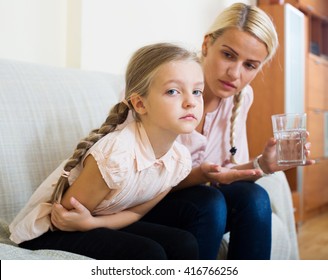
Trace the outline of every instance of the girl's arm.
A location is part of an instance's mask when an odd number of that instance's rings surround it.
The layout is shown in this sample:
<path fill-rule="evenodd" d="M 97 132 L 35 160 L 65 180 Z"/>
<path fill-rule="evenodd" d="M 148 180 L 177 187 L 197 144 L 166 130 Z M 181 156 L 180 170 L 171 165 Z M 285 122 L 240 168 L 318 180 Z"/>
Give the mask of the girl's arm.
<path fill-rule="evenodd" d="M 170 190 L 169 189 L 151 200 L 139 205 L 130 208 L 115 214 L 110 215 L 98 216 L 92 216 L 89 210 L 83 205 L 73 197 L 71 197 L 70 202 L 71 206 L 69 211 L 60 204 L 54 204 L 52 211 L 51 218 L 52 223 L 59 229 L 65 231 L 85 231 L 101 227 L 106 227 L 112 229 L 119 229 L 127 226 L 139 220 L 159 202 Z"/>
<path fill-rule="evenodd" d="M 85 160 L 83 169 L 80 174 L 76 180 L 68 189 L 63 196 L 61 203 L 68 210 L 72 209 L 70 201 L 71 197 L 75 198 L 83 204 L 89 211 L 93 211 L 98 204 L 107 196 L 110 194 L 110 190 L 103 178 L 100 172 L 96 161 L 90 154 Z"/>

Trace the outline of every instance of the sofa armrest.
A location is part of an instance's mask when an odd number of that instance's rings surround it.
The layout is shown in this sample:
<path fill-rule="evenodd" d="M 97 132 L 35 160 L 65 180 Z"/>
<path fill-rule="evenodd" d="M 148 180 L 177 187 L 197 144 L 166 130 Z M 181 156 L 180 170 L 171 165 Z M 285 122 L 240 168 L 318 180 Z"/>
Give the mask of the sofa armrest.
<path fill-rule="evenodd" d="M 282 230 L 286 232 L 289 243 L 290 249 L 290 255 L 287 259 L 299 259 L 299 255 L 297 239 L 296 227 L 295 222 L 294 211 L 291 192 L 287 179 L 284 172 L 280 171 L 268 176 L 263 177 L 255 182 L 261 185 L 268 193 L 270 198 L 273 215 L 275 215 L 281 224 Z"/>

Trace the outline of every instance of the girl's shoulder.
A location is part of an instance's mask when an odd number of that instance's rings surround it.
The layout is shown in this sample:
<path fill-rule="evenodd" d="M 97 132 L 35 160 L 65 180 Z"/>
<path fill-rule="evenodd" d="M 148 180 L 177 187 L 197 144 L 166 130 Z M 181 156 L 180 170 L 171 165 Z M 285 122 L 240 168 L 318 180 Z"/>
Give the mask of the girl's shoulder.
<path fill-rule="evenodd" d="M 132 145 L 134 139 L 136 139 L 133 123 L 121 129 L 110 133 L 105 136 L 93 146 L 88 153 L 92 155 L 96 161 L 102 176 L 108 186 L 113 189 L 119 189 L 124 185 L 131 172 L 133 172 L 135 164 L 135 145 Z"/>
<path fill-rule="evenodd" d="M 173 152 L 173 156 L 175 160 L 179 160 L 180 162 L 182 161 L 188 163 L 190 160 L 191 162 L 191 155 L 189 150 L 186 146 L 181 143 L 180 143 L 177 141 L 175 141 L 172 147 Z"/>
<path fill-rule="evenodd" d="M 130 145 L 136 141 L 134 141 L 136 137 L 135 131 L 135 127 L 133 123 L 129 123 L 124 127 L 119 130 L 116 130 L 107 134 L 93 145 L 88 151 L 84 157 L 85 158 L 91 154 L 95 158 L 97 162 L 102 162 L 115 159 L 115 161 L 119 161 L 126 162 L 129 154 L 133 158 L 132 154 L 134 150 L 134 145 Z"/>
<path fill-rule="evenodd" d="M 106 151 L 110 150 L 113 145 L 117 146 L 122 148 L 122 150 L 126 150 L 127 147 L 131 147 L 131 143 L 134 143 L 136 132 L 135 134 L 136 127 L 135 122 L 131 122 L 122 127 L 114 131 L 107 134 L 97 142 L 89 149 L 92 150 L 97 149 L 99 150 Z"/>

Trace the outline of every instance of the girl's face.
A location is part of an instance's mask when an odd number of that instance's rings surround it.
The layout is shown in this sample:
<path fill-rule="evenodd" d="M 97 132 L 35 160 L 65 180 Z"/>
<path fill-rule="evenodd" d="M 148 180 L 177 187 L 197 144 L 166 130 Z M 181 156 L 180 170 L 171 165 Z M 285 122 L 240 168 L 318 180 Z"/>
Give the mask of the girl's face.
<path fill-rule="evenodd" d="M 227 30 L 213 42 L 213 38 L 209 35 L 205 37 L 202 47 L 203 59 L 203 66 L 205 78 L 205 94 L 212 94 L 220 98 L 226 98 L 236 94 L 240 91 L 255 78 L 268 54 L 266 45 L 255 37 L 248 33 L 235 28 Z"/>
<path fill-rule="evenodd" d="M 201 120 L 203 112 L 203 97 L 204 81 L 202 69 L 200 65 L 193 61 L 188 60 L 186 61 L 176 61 L 167 63 L 159 67 L 154 76 L 149 89 L 147 97 L 141 99 L 144 107 L 144 114 L 142 114 L 142 120 L 144 124 L 162 132 L 166 132 L 175 137 L 179 134 L 189 133 L 193 131 Z"/>

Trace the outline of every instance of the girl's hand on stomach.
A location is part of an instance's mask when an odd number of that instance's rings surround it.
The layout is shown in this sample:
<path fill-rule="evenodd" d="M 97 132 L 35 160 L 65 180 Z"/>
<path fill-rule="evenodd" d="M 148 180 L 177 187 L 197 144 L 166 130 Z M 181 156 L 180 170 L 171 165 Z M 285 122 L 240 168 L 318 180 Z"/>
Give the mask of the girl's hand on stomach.
<path fill-rule="evenodd" d="M 63 231 L 85 231 L 89 230 L 93 228 L 93 221 L 94 217 L 91 214 L 89 210 L 73 197 L 69 198 L 73 209 L 68 210 L 58 203 L 55 203 L 52 208 L 51 217 L 51 221 L 54 226 L 59 229 Z"/>

